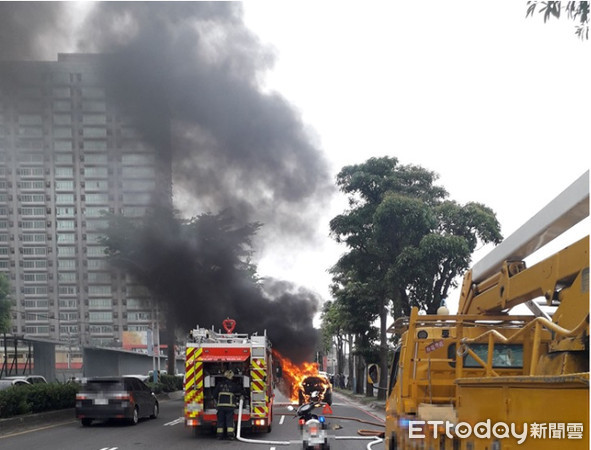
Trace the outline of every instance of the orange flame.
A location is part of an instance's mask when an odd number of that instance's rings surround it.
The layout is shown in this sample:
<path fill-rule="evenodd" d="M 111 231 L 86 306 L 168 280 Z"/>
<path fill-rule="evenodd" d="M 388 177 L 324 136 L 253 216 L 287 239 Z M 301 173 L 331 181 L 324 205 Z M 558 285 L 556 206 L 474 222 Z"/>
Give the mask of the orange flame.
<path fill-rule="evenodd" d="M 275 360 L 280 362 L 282 370 L 283 387 L 282 392 L 293 402 L 298 403 L 298 392 L 304 379 L 309 376 L 318 376 L 318 364 L 313 362 L 305 362 L 299 365 L 297 365 L 288 358 L 280 354 L 277 350 L 273 349 L 273 356 Z"/>

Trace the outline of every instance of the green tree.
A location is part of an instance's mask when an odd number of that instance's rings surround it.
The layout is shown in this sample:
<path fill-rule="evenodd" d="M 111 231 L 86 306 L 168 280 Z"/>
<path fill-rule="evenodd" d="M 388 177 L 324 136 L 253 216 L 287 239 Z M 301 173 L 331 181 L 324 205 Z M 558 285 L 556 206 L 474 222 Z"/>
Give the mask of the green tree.
<path fill-rule="evenodd" d="M 543 15 L 544 24 L 553 17 L 559 19 L 563 9 L 569 19 L 579 23 L 575 27 L 575 34 L 582 39 L 589 39 L 589 27 L 590 5 L 590 1 L 570 1 L 566 2 L 556 1 L 542 1 L 534 0 L 527 3 L 526 17 L 534 16 L 536 10 Z"/>
<path fill-rule="evenodd" d="M 380 364 L 382 373 L 387 373 L 387 358 L 388 352 L 386 324 L 390 310 L 396 318 L 409 313 L 411 306 L 416 305 L 431 313 L 435 311 L 458 276 L 469 267 L 470 257 L 478 242 L 499 242 L 501 238 L 499 225 L 493 212 L 482 205 L 473 202 L 463 206 L 447 200 L 445 188 L 435 185 L 437 174 L 418 166 L 398 164 L 396 157 L 371 158 L 362 164 L 344 167 L 337 176 L 337 184 L 342 192 L 348 194 L 350 209 L 330 221 L 331 235 L 339 242 L 345 243 L 348 249 L 332 269 L 333 279 L 338 286 L 336 292 L 347 292 L 349 283 L 355 283 L 357 299 L 367 305 L 368 313 L 360 317 L 370 322 L 379 318 Z M 385 393 L 386 379 L 380 380 L 381 394 Z"/>
<path fill-rule="evenodd" d="M 11 301 L 9 297 L 10 289 L 9 283 L 7 278 L 4 274 L 0 273 L 0 333 L 6 333 L 10 332 L 11 326 L 11 311 L 12 305 Z"/>
<path fill-rule="evenodd" d="M 179 318 L 191 323 L 182 323 L 183 326 L 194 326 L 196 317 L 187 318 L 187 311 L 195 310 L 195 303 L 200 301 L 211 306 L 217 293 L 221 296 L 214 300 L 220 303 L 223 289 L 230 279 L 240 278 L 241 282 L 257 285 L 256 268 L 251 262 L 251 240 L 259 227 L 259 223 L 239 224 L 227 211 L 216 214 L 203 214 L 187 220 L 179 218 L 175 211 L 165 208 L 157 208 L 140 222 L 121 216 L 109 215 L 109 226 L 102 241 L 106 247 L 110 262 L 128 274 L 141 285 L 148 289 L 165 316 L 167 333 L 169 373 L 173 373 L 175 338 L 174 332 Z"/>

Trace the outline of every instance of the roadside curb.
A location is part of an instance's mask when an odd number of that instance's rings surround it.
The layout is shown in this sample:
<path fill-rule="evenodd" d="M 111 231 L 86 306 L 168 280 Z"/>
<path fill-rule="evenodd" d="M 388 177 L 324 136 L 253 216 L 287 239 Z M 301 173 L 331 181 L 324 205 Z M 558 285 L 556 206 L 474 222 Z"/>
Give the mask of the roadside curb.
<path fill-rule="evenodd" d="M 336 392 L 356 402 L 367 406 L 371 408 L 376 410 L 385 411 L 386 409 L 385 401 L 379 401 L 374 398 L 370 397 L 363 396 L 365 395 L 355 394 L 349 390 L 338 389 L 334 392 Z"/>
<path fill-rule="evenodd" d="M 29 428 L 33 428 L 42 425 L 46 425 L 71 420 L 75 420 L 75 414 L 74 407 L 60 410 L 31 414 L 20 415 L 10 418 L 0 419 L 0 436 L 18 431 L 23 431 Z"/>

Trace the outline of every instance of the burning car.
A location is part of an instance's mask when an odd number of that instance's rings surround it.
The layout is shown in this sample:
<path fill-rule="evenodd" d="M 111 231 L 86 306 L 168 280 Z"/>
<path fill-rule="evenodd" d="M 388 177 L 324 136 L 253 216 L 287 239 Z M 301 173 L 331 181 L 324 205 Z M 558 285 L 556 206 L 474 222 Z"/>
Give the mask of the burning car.
<path fill-rule="evenodd" d="M 327 376 L 322 374 L 318 374 L 316 375 L 311 375 L 304 377 L 298 388 L 298 402 L 300 405 L 311 401 L 311 397 L 313 393 L 318 393 L 318 401 L 326 403 L 330 405 L 332 404 L 332 386 Z"/>

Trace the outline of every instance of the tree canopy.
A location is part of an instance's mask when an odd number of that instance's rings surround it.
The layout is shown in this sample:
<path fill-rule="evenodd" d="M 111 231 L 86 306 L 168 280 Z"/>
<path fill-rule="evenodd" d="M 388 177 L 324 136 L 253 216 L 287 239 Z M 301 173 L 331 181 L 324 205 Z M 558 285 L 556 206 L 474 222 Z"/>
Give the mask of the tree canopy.
<path fill-rule="evenodd" d="M 333 292 L 343 326 L 348 332 L 357 333 L 379 318 L 380 324 L 380 363 L 385 371 L 387 354 L 386 322 L 389 314 L 395 317 L 409 314 L 411 306 L 417 306 L 429 313 L 435 313 L 451 288 L 457 285 L 456 278 L 469 268 L 470 258 L 478 243 L 498 243 L 502 238 L 499 224 L 493 211 L 484 205 L 473 202 L 462 205 L 447 199 L 448 193 L 444 188 L 435 184 L 438 177 L 436 173 L 414 165 L 402 165 L 393 157 L 371 158 L 364 163 L 344 167 L 337 176 L 337 185 L 342 192 L 348 195 L 349 208 L 330 222 L 331 235 L 337 242 L 346 244 L 347 250 L 331 270 L 333 278 Z M 329 317 L 332 324 L 336 322 L 334 314 Z"/>
<path fill-rule="evenodd" d="M 589 40 L 589 19 L 591 10 L 589 1 L 569 1 L 565 2 L 557 1 L 543 1 L 533 0 L 527 2 L 527 6 L 526 17 L 534 16 L 536 10 L 543 15 L 544 24 L 553 17 L 559 19 L 563 9 L 568 19 L 578 22 L 575 26 L 575 33 L 579 38 Z"/>

